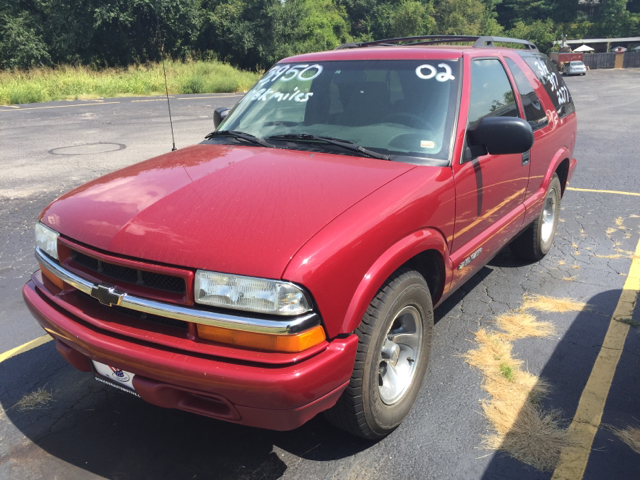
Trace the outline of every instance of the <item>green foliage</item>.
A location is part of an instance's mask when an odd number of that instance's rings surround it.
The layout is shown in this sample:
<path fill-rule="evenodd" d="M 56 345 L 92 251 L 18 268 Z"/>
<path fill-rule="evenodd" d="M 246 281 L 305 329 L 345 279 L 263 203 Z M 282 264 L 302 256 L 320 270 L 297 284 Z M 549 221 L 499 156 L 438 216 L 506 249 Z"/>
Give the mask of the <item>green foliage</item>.
<path fill-rule="evenodd" d="M 137 95 L 163 94 L 165 90 L 162 64 L 151 63 L 127 68 L 109 68 L 98 71 L 87 67 L 66 67 L 8 71 L 0 72 L 0 104 L 23 103 L 31 103 L 56 100 Z M 179 62 L 167 61 L 166 68 L 169 93 L 197 93 L 246 91 L 258 80 L 258 74 L 240 71 L 228 65 L 215 61 Z"/>
<path fill-rule="evenodd" d="M 21 12 L 17 16 L 12 17 L 6 14 L 0 16 L 0 68 L 30 67 L 47 65 L 50 64 L 51 60 L 47 47 L 39 34 L 31 24 L 31 19 L 27 12 Z"/>
<path fill-rule="evenodd" d="M 284 57 L 305 52 L 331 49 L 344 42 L 430 34 L 497 35 L 506 34 L 532 40 L 545 51 L 562 35 L 573 37 L 638 35 L 640 28 L 640 0 L 602 0 L 581 3 L 577 0 L 82 0 L 0 0 L 0 69 L 20 69 L 56 65 L 84 65 L 96 69 L 144 64 L 166 58 L 178 60 L 218 59 L 246 69 L 262 71 Z M 183 86 L 186 91 L 201 91 L 207 82 L 197 75 Z"/>
<path fill-rule="evenodd" d="M 436 32 L 436 22 L 433 16 L 434 12 L 433 4 L 430 2 L 425 2 L 406 0 L 402 0 L 396 4 L 389 3 L 380 5 L 375 11 L 376 18 L 375 25 L 378 34 L 377 38 L 394 38 L 412 36 L 429 35 Z"/>
<path fill-rule="evenodd" d="M 597 14 L 597 19 L 592 29 L 594 34 L 601 36 L 621 37 L 631 35 L 633 31 L 637 35 L 638 18 L 637 15 L 632 15 L 627 9 L 627 0 L 601 0 Z"/>
<path fill-rule="evenodd" d="M 528 24 L 522 21 L 517 21 L 512 29 L 508 30 L 506 33 L 508 37 L 528 40 L 533 42 L 541 51 L 548 52 L 552 47 L 554 42 L 560 38 L 560 34 L 556 32 L 555 25 L 551 19 L 544 20 L 546 21 L 536 20 Z"/>
<path fill-rule="evenodd" d="M 438 23 L 439 29 L 439 33 L 443 34 L 462 35 L 478 35 L 483 34 L 482 30 L 485 20 L 485 5 L 479 0 L 441 0 L 437 5 L 437 10 L 440 15 L 440 19 Z"/>
<path fill-rule="evenodd" d="M 267 13 L 272 23 L 270 42 L 273 46 L 269 56 L 269 64 L 274 63 L 282 58 L 302 53 L 332 49 L 351 40 L 346 12 L 344 8 L 338 6 L 330 0 L 290 0 L 284 3 L 278 1 L 268 9 Z"/>

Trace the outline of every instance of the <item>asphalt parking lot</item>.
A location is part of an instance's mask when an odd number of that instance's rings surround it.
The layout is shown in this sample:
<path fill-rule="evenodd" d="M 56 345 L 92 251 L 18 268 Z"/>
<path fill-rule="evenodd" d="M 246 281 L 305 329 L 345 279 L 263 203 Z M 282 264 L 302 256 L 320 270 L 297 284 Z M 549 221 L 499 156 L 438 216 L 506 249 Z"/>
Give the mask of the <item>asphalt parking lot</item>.
<path fill-rule="evenodd" d="M 475 346 L 474 333 L 480 328 L 495 329 L 495 316 L 521 307 L 526 295 L 564 296 L 589 305 L 579 311 L 537 313 L 538 318 L 554 323 L 556 334 L 545 338 L 526 338 L 513 342 L 513 356 L 522 360 L 525 369 L 549 382 L 552 391 L 541 402 L 567 426 L 581 427 L 578 412 L 602 399 L 601 419 L 592 420 L 593 444 L 580 453 L 587 465 L 580 477 L 569 467 L 552 478 L 627 479 L 639 476 L 640 456 L 617 438 L 611 429 L 640 425 L 640 308 L 628 303 L 625 324 L 629 329 L 618 348 L 604 341 L 621 298 L 623 291 L 638 264 L 640 241 L 640 173 L 637 143 L 640 120 L 640 69 L 590 71 L 587 76 L 565 78 L 578 111 L 577 171 L 563 199 L 562 217 L 553 249 L 542 262 L 525 266 L 505 250 L 437 310 L 433 351 L 424 386 L 408 419 L 391 435 L 376 444 L 343 434 L 319 416 L 293 432 L 273 432 L 235 425 L 150 405 L 102 384 L 65 363 L 50 341 L 10 357 L 2 354 L 44 336 L 24 305 L 20 290 L 35 269 L 33 226 L 39 212 L 60 194 L 91 179 L 171 150 L 171 137 L 164 98 L 123 98 L 0 107 L 0 479 L 148 479 L 401 478 L 440 479 L 550 479 L 554 471 L 540 471 L 503 453 L 484 450 L 481 441 L 491 430 L 479 402 L 487 397 L 481 373 L 467 364 L 463 355 Z M 212 128 L 212 109 L 235 104 L 241 97 L 233 95 L 173 96 L 171 103 L 177 148 L 199 142 Z M 611 365 L 612 383 L 591 388 L 595 365 L 601 365 L 602 352 L 619 354 L 619 360 Z M 21 398 L 41 388 L 51 399 L 32 409 L 21 408 Z"/>

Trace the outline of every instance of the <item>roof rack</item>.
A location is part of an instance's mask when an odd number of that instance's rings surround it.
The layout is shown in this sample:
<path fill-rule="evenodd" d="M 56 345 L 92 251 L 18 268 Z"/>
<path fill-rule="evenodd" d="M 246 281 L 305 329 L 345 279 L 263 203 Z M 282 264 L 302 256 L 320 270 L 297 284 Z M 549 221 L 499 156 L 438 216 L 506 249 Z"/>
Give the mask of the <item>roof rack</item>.
<path fill-rule="evenodd" d="M 495 47 L 495 42 L 508 43 L 514 43 L 524 45 L 525 49 L 536 51 L 538 50 L 535 44 L 526 40 L 504 37 L 482 36 L 441 35 L 430 35 L 428 36 L 422 36 L 406 37 L 378 40 L 367 42 L 352 42 L 343 44 L 335 49 L 345 49 L 375 46 L 395 46 L 418 45 L 426 45 L 459 42 L 474 42 L 473 48 L 491 48 Z"/>

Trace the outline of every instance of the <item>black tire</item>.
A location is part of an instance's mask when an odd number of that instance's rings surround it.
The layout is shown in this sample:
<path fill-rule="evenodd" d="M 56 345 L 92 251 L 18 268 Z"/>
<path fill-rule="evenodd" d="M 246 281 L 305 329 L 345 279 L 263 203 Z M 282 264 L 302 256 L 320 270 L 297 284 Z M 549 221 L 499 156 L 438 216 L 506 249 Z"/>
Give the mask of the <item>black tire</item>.
<path fill-rule="evenodd" d="M 550 250 L 556 233 L 560 210 L 561 200 L 561 186 L 558 175 L 555 173 L 549 185 L 543 206 L 539 215 L 534 222 L 527 227 L 522 233 L 511 242 L 510 247 L 513 254 L 525 260 L 532 261 L 540 261 Z M 553 218 L 553 223 L 550 225 L 548 221 L 548 215 L 544 214 L 549 201 L 552 201 L 554 213 Z M 551 226 L 551 231 L 544 230 L 546 222 L 547 229 Z"/>
<path fill-rule="evenodd" d="M 359 338 L 358 350 L 350 383 L 334 407 L 325 412 L 326 418 L 334 425 L 355 435 L 368 439 L 380 439 L 392 432 L 404 419 L 410 411 L 420 390 L 427 367 L 430 354 L 433 331 L 433 310 L 431 296 L 427 283 L 420 273 L 409 269 L 401 269 L 392 275 L 381 288 L 369 306 L 356 333 Z M 394 371 L 401 368 L 402 353 L 395 355 L 395 359 L 383 360 L 383 345 L 395 344 L 391 338 L 398 342 L 400 348 L 406 348 L 397 332 L 405 332 L 397 327 L 406 319 L 406 315 L 410 315 L 410 321 L 415 323 L 417 332 L 419 321 L 421 329 L 421 342 L 410 351 L 419 352 L 418 360 L 398 399 L 389 404 L 382 400 L 382 371 L 388 367 L 387 362 L 394 362 Z M 411 365 L 411 360 L 416 360 L 406 355 L 406 350 L 397 350 L 404 352 L 404 366 Z"/>

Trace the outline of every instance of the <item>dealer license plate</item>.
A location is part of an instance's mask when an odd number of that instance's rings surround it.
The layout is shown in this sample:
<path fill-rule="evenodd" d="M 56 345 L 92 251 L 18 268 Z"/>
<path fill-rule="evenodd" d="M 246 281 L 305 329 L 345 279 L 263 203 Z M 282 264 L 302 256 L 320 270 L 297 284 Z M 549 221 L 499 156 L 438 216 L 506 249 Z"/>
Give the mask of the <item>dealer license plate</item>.
<path fill-rule="evenodd" d="M 93 365 L 97 374 L 96 379 L 102 382 L 137 395 L 135 392 L 132 381 L 135 375 L 136 374 L 95 361 L 93 361 Z"/>

